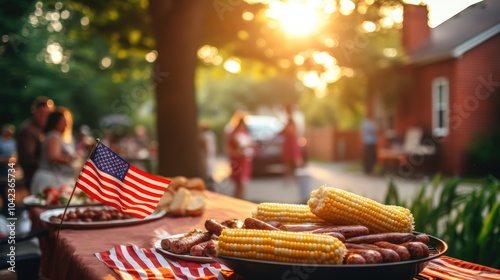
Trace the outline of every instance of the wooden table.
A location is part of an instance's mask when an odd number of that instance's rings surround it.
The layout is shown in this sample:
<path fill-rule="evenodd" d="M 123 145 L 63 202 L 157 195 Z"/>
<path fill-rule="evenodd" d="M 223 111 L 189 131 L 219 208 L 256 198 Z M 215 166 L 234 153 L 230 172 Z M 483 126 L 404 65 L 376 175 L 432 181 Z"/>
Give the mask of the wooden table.
<path fill-rule="evenodd" d="M 212 192 L 207 191 L 207 205 L 204 214 L 199 217 L 171 218 L 167 217 L 141 224 L 129 226 L 98 229 L 62 229 L 59 233 L 58 241 L 56 242 L 57 227 L 51 227 L 49 235 L 39 240 L 42 253 L 41 268 L 41 273 L 44 278 L 54 280 L 80 279 L 84 280 L 97 279 L 120 279 L 116 273 L 95 257 L 95 253 L 106 251 L 117 245 L 134 244 L 142 248 L 151 248 L 161 234 L 167 232 L 171 234 L 183 233 L 196 228 L 203 229 L 205 221 L 212 218 L 220 221 L 237 218 L 243 219 L 251 216 L 251 211 L 255 209 L 256 204 Z M 39 215 L 47 208 L 37 207 L 30 208 L 30 214 L 34 227 L 48 226 L 39 220 Z"/>

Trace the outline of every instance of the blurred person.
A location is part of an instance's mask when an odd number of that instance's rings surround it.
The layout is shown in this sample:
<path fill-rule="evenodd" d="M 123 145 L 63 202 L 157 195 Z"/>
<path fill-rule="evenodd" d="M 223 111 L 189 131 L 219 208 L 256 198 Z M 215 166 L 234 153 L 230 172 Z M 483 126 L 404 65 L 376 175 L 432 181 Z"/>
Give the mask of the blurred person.
<path fill-rule="evenodd" d="M 371 114 L 368 114 L 366 118 L 363 120 L 361 129 L 362 131 L 363 153 L 363 169 L 366 174 L 371 174 L 375 165 L 377 156 L 376 151 L 376 140 L 377 140 L 375 124 L 372 118 Z"/>
<path fill-rule="evenodd" d="M 201 122 L 199 126 L 200 130 L 200 134 L 201 140 L 200 138 L 201 145 L 202 157 L 204 161 L 205 178 L 206 184 L 208 189 L 214 190 L 214 183 L 215 183 L 213 178 L 216 160 L 217 152 L 216 141 L 217 137 L 213 130 L 212 131 L 208 123 Z"/>
<path fill-rule="evenodd" d="M 290 178 L 294 177 L 296 168 L 302 167 L 303 163 L 303 157 L 301 149 L 298 143 L 299 134 L 297 126 L 293 118 L 293 109 L 291 105 L 287 105 L 285 108 L 287 115 L 287 122 L 283 129 L 279 134 L 283 137 L 282 150 L 282 159 L 285 166 L 285 170 L 284 175 L 285 179 L 285 183 L 288 183 Z"/>
<path fill-rule="evenodd" d="M 147 128 L 143 125 L 137 125 L 134 129 L 135 140 L 137 145 L 137 148 L 140 150 L 145 149 L 147 150 L 150 144 L 150 137 L 149 137 Z"/>
<path fill-rule="evenodd" d="M 34 102 L 31 109 L 32 117 L 22 123 L 16 138 L 16 142 L 18 158 L 18 162 L 23 170 L 25 186 L 29 189 L 32 181 L 33 176 L 39 165 L 41 152 L 41 144 L 43 140 L 43 130 L 46 124 L 48 116 L 54 110 L 54 102 L 50 99 L 44 96 L 39 96 Z"/>
<path fill-rule="evenodd" d="M 76 152 L 81 158 L 86 160 L 86 158 L 92 147 L 95 142 L 95 141 L 90 135 L 90 127 L 87 125 L 81 125 L 78 130 L 78 132 L 76 138 Z"/>
<path fill-rule="evenodd" d="M 247 114 L 239 109 L 238 111 L 234 112 L 229 121 L 224 127 L 223 133 L 224 153 L 228 154 L 229 153 L 228 148 L 228 141 L 229 137 L 236 127 L 241 119 Z"/>
<path fill-rule="evenodd" d="M 74 168 L 74 161 L 80 159 L 76 154 L 74 143 L 67 143 L 63 138 L 63 134 L 67 127 L 67 121 L 65 115 L 67 115 L 67 109 L 53 111 L 49 116 L 46 126 L 43 132 L 45 136 L 42 143 L 40 164 L 38 169 L 34 175 L 31 186 L 31 192 L 35 194 L 42 191 L 47 187 L 59 187 L 65 185 L 74 186 L 76 179 L 76 171 Z"/>
<path fill-rule="evenodd" d="M 233 131 L 228 135 L 227 142 L 227 150 L 230 160 L 231 174 L 230 176 L 235 185 L 234 197 L 244 199 L 245 190 L 251 178 L 252 170 L 252 161 L 254 153 L 255 145 L 251 137 L 244 119 L 244 114 L 238 114 L 238 121 Z"/>
<path fill-rule="evenodd" d="M 14 138 L 15 131 L 16 129 L 14 125 L 10 124 L 6 124 L 2 126 L 2 128 L 0 138 L 0 160 L 4 163 L 8 163 L 15 159 L 16 153 L 16 142 Z"/>
<path fill-rule="evenodd" d="M 9 164 L 16 164 L 16 143 L 14 137 L 15 130 L 15 126 L 11 124 L 5 124 L 2 128 L 0 139 L 0 195 L 2 199 L 2 205 L 1 214 L 8 218 L 8 203 L 9 203 L 7 190 L 8 184 Z"/>

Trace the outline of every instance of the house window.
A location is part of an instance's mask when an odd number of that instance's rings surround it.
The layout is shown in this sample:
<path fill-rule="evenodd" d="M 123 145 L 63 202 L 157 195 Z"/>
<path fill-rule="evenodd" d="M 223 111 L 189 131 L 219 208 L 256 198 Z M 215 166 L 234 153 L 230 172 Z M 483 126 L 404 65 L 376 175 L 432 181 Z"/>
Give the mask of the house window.
<path fill-rule="evenodd" d="M 448 135 L 449 129 L 449 123 L 448 119 L 449 111 L 449 86 L 447 78 L 438 78 L 433 81 L 432 89 L 433 101 L 432 107 L 433 119 L 433 135 L 437 137 L 443 137 Z"/>

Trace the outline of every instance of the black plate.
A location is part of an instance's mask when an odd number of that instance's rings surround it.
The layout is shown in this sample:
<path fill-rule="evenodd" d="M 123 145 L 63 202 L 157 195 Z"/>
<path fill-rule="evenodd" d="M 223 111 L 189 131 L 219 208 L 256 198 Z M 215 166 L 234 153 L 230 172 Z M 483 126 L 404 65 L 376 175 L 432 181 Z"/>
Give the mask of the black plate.
<path fill-rule="evenodd" d="M 430 242 L 428 246 L 430 250 L 430 256 L 425 258 L 413 260 L 390 263 L 355 265 L 322 265 L 300 264 L 266 261 L 223 256 L 219 256 L 220 261 L 245 278 L 245 280 L 252 279 L 305 279 L 309 280 L 314 279 L 344 279 L 348 280 L 375 279 L 379 279 L 386 280 L 390 279 L 399 280 L 410 280 L 423 270 L 430 260 L 437 258 L 444 254 L 448 248 L 447 244 L 443 241 L 430 235 Z"/>

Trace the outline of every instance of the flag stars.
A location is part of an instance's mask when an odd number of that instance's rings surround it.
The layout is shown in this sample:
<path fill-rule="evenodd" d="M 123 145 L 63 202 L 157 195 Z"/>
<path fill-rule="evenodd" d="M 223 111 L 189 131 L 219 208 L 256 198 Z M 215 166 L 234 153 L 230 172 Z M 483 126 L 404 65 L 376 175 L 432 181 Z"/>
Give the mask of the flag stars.
<path fill-rule="evenodd" d="M 96 151 L 92 154 L 91 158 L 94 163 L 99 170 L 115 177 L 122 181 L 125 177 L 129 169 L 130 164 L 104 145 L 99 142 L 96 147 Z"/>

